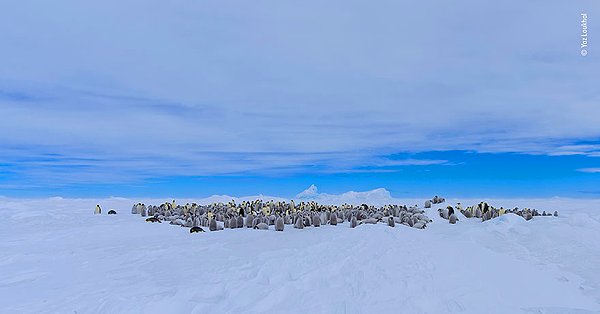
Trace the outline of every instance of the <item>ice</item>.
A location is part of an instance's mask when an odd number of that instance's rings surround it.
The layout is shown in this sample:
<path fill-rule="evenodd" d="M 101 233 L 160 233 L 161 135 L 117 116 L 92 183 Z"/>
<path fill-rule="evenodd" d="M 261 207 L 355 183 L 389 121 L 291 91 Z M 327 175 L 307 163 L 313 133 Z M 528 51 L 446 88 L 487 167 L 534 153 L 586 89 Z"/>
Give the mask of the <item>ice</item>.
<path fill-rule="evenodd" d="M 534 217 L 530 222 L 511 213 L 485 222 L 459 215 L 459 223 L 452 225 L 437 216 L 437 205 L 425 211 L 434 221 L 423 231 L 399 225 L 391 229 L 385 222 L 375 225 L 363 224 L 352 230 L 347 222 L 334 226 L 308 227 L 300 231 L 287 224 L 283 232 L 251 230 L 246 228 L 190 234 L 189 229 L 171 225 L 146 223 L 141 216 L 129 214 L 133 203 L 159 204 L 173 199 L 70 199 L 66 198 L 28 199 L 0 198 L 0 296 L 0 313 L 396 313 L 600 313 L 600 240 L 599 200 L 555 198 L 545 199 L 448 199 L 444 206 L 460 201 L 465 207 L 484 200 L 495 206 L 533 207 L 542 210 L 559 210 L 559 217 Z M 335 195 L 316 193 L 310 196 L 322 202 L 423 204 L 426 198 L 406 200 L 393 199 L 384 189 Z M 194 201 L 201 203 L 231 200 L 230 196 L 214 196 L 203 200 L 176 199 L 179 204 Z M 103 207 L 103 215 L 92 215 L 96 203 Z M 109 216 L 105 213 L 113 207 L 119 214 Z M 266 200 L 282 198 L 259 196 Z M 257 198 L 251 196 L 235 200 Z"/>

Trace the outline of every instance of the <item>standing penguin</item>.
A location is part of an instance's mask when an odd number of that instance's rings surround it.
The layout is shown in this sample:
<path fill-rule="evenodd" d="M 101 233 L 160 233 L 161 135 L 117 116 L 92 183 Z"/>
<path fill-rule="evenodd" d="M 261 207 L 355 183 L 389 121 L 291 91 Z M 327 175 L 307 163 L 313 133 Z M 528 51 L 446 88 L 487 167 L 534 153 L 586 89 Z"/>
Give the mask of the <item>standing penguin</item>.
<path fill-rule="evenodd" d="M 298 216 L 294 225 L 294 228 L 301 229 L 305 228 L 304 227 L 304 223 L 303 218 L 299 216 L 299 218 Z"/>
<path fill-rule="evenodd" d="M 254 219 L 254 215 L 251 213 L 249 213 L 246 217 L 246 226 L 247 228 L 251 228 L 254 227 L 253 223 Z"/>
<path fill-rule="evenodd" d="M 316 227 L 320 227 L 321 223 L 321 219 L 319 215 L 317 214 L 315 214 L 312 221 L 313 222 L 313 226 Z"/>
<path fill-rule="evenodd" d="M 424 207 L 427 208 L 431 208 L 431 202 L 430 200 L 426 200 L 424 204 Z"/>
<path fill-rule="evenodd" d="M 101 214 L 101 209 L 100 205 L 97 205 L 94 211 L 94 214 Z"/>
<path fill-rule="evenodd" d="M 283 231 L 284 229 L 284 221 L 282 217 L 280 216 L 279 215 L 275 222 L 275 231 Z"/>
<path fill-rule="evenodd" d="M 215 218 L 211 218 L 209 224 L 209 230 L 212 231 L 216 231 L 217 229 L 217 225 L 216 220 Z"/>
<path fill-rule="evenodd" d="M 451 206 L 447 206 L 448 216 L 453 215 L 455 212 L 453 207 Z"/>
<path fill-rule="evenodd" d="M 332 213 L 330 219 L 330 225 L 337 225 L 337 215 L 334 213 Z"/>
<path fill-rule="evenodd" d="M 350 226 L 351 228 L 355 228 L 358 224 L 356 217 L 357 216 L 352 216 L 350 220 Z"/>

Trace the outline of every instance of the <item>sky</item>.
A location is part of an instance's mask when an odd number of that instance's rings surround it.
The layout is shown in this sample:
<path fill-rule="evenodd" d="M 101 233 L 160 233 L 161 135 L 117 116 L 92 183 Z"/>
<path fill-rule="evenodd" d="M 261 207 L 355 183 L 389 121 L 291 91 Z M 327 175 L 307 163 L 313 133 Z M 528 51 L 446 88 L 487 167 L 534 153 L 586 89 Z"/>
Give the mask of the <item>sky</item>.
<path fill-rule="evenodd" d="M 595 39 L 600 29 L 594 18 L 600 15 L 599 1 L 415 1 L 216 1 L 56 1 L 4 1 L 0 6 L 0 195 L 12 197 L 64 196 L 69 197 L 132 196 L 203 197 L 214 194 L 241 195 L 265 194 L 292 197 L 312 184 L 327 194 L 385 188 L 394 196 L 532 196 L 600 197 L 600 49 L 596 51 Z M 588 55 L 581 56 L 582 13 L 588 13 Z"/>

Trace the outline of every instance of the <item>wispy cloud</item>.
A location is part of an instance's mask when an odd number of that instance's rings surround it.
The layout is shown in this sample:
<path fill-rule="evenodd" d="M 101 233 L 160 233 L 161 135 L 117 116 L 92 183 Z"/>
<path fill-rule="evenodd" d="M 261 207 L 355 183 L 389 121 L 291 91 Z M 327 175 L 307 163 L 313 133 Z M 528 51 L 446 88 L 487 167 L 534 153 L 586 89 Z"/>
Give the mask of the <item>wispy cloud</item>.
<path fill-rule="evenodd" d="M 600 168 L 579 168 L 581 169 L 577 169 L 577 171 L 581 172 L 592 173 L 600 173 Z"/>
<path fill-rule="evenodd" d="M 599 144 L 577 144 L 600 136 L 600 94 L 595 87 L 600 66 L 591 55 L 584 61 L 573 46 L 572 20 L 563 15 L 573 4 L 556 0 L 542 7 L 520 1 L 443 3 L 432 4 L 423 1 L 389 2 L 384 6 L 366 6 L 360 1 L 345 1 L 343 6 L 306 0 L 301 7 L 283 2 L 237 3 L 234 9 L 220 1 L 174 2 L 134 0 L 128 7 L 117 1 L 87 2 L 62 0 L 36 4 L 35 11 L 25 2 L 13 2 L 0 11 L 0 36 L 5 44 L 0 52 L 4 66 L 0 68 L 0 157 L 20 178 L 52 180 L 56 182 L 95 180 L 103 182 L 173 175 L 275 174 L 301 172 L 392 172 L 411 166 L 451 165 L 454 161 L 386 158 L 396 153 L 467 149 L 478 152 L 512 152 L 532 154 L 600 156 Z M 424 24 L 420 12 L 428 12 L 429 21 Z M 531 29 L 543 29 L 544 33 L 531 36 Z M 44 160 L 49 153 L 60 157 Z"/>

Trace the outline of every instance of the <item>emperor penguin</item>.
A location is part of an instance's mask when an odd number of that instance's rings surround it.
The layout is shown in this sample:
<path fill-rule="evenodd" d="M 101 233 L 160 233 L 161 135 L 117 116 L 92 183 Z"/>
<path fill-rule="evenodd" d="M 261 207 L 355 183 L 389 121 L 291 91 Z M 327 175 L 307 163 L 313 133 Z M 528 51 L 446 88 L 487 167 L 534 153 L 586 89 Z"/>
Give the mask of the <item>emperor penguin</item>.
<path fill-rule="evenodd" d="M 146 221 L 146 222 L 150 222 L 154 223 L 156 222 L 161 223 L 161 222 L 158 218 L 154 217 L 149 217 L 151 218 L 147 218 Z"/>
<path fill-rule="evenodd" d="M 142 205 L 140 214 L 141 214 L 142 217 L 146 217 L 148 213 L 147 212 L 147 207 L 144 205 Z"/>
<path fill-rule="evenodd" d="M 251 228 L 255 228 L 260 222 L 261 224 L 261 218 L 258 216 L 256 216 L 253 220 L 251 226 L 253 227 Z"/>
<path fill-rule="evenodd" d="M 393 227 L 395 227 L 395 222 L 393 217 L 391 216 L 389 217 L 388 218 L 388 226 Z"/>
<path fill-rule="evenodd" d="M 558 211 L 555 210 L 553 214 L 553 216 L 558 217 Z"/>
<path fill-rule="evenodd" d="M 190 233 L 194 233 L 205 232 L 204 229 L 200 228 L 202 227 L 195 226 L 190 229 Z"/>
<path fill-rule="evenodd" d="M 113 209 L 112 209 L 108 211 L 108 215 L 113 215 L 118 213 Z"/>
<path fill-rule="evenodd" d="M 97 205 L 94 211 L 94 214 L 101 214 L 101 209 L 100 205 Z"/>
<path fill-rule="evenodd" d="M 426 200 L 424 206 L 426 208 L 431 208 L 431 200 Z"/>
<path fill-rule="evenodd" d="M 252 213 L 248 213 L 248 215 L 246 217 L 246 226 L 247 228 L 251 228 L 254 227 L 253 223 L 254 219 L 254 215 Z"/>
<path fill-rule="evenodd" d="M 334 213 L 332 213 L 330 219 L 329 223 L 331 224 L 329 225 L 337 225 L 338 220 L 337 219 L 337 215 Z"/>
<path fill-rule="evenodd" d="M 229 222 L 229 225 L 230 229 L 234 229 L 238 227 L 237 225 L 237 221 L 236 217 L 232 217 Z"/>
<path fill-rule="evenodd" d="M 242 216 L 241 215 L 237 217 L 237 228 L 243 228 L 244 226 L 244 220 Z"/>
<path fill-rule="evenodd" d="M 350 226 L 351 228 L 355 228 L 358 224 L 356 217 L 356 216 L 353 215 L 350 219 Z"/>
<path fill-rule="evenodd" d="M 209 226 L 209 230 L 212 231 L 216 231 L 217 229 L 217 223 L 215 218 L 210 218 Z"/>
<path fill-rule="evenodd" d="M 313 226 L 316 227 L 320 227 L 321 223 L 321 219 L 318 214 L 315 214 L 312 221 L 313 222 Z"/>
<path fill-rule="evenodd" d="M 478 204 L 478 206 L 475 210 L 475 215 L 473 215 L 477 218 L 482 218 L 482 213 L 481 208 Z"/>
<path fill-rule="evenodd" d="M 267 230 L 269 229 L 269 225 L 265 223 L 262 222 L 260 223 L 254 227 L 254 229 L 263 230 Z"/>
<path fill-rule="evenodd" d="M 449 218 L 449 223 L 452 224 L 456 224 L 456 223 L 458 220 L 457 216 L 454 213 L 450 215 Z"/>
<path fill-rule="evenodd" d="M 283 231 L 284 229 L 284 219 L 280 216 L 279 215 L 275 222 L 275 231 Z"/>
<path fill-rule="evenodd" d="M 138 204 L 134 204 L 132 208 L 132 209 L 131 213 L 134 214 L 138 214 L 137 209 Z"/>
<path fill-rule="evenodd" d="M 456 212 L 454 212 L 454 208 L 451 206 L 447 206 L 448 216 L 452 215 Z"/>
<path fill-rule="evenodd" d="M 301 229 L 305 228 L 304 227 L 304 222 L 302 217 L 300 215 L 299 218 L 298 216 L 294 225 L 294 228 Z"/>

